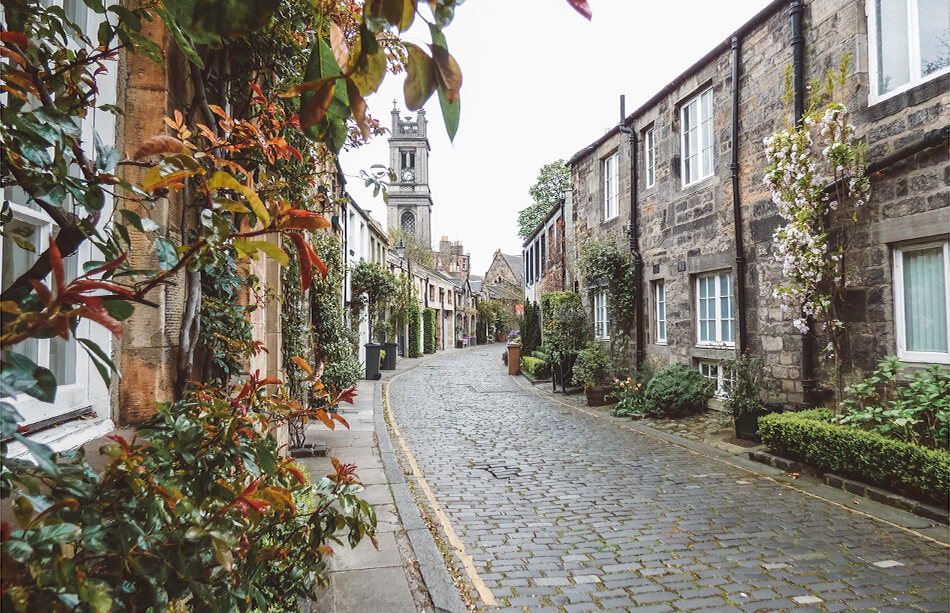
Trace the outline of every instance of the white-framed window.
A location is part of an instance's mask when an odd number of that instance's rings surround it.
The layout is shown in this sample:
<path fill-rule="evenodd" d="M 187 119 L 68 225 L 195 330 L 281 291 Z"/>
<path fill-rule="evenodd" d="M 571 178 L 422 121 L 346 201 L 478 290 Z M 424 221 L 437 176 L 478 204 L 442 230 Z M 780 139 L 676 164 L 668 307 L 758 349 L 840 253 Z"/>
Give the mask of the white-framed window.
<path fill-rule="evenodd" d="M 945 0 L 869 0 L 866 4 L 869 44 L 869 102 L 873 104 L 926 81 L 950 72 L 950 7 Z"/>
<path fill-rule="evenodd" d="M 594 294 L 594 313 L 595 335 L 596 339 L 608 339 L 610 336 L 609 299 L 607 290 L 600 290 Z"/>
<path fill-rule="evenodd" d="M 712 89 L 709 88 L 685 104 L 681 109 L 682 143 L 682 167 L 683 187 L 693 184 L 712 175 L 714 166 L 712 100 Z"/>
<path fill-rule="evenodd" d="M 618 216 L 619 212 L 619 153 L 614 153 L 603 160 L 604 194 L 604 221 L 609 220 Z"/>
<path fill-rule="evenodd" d="M 897 351 L 899 359 L 914 362 L 939 363 L 950 363 L 950 260 L 950 241 L 944 240 L 896 247 L 894 251 L 894 281 Z"/>
<path fill-rule="evenodd" d="M 56 377 L 57 384 L 55 400 L 51 403 L 42 402 L 23 393 L 14 398 L 13 404 L 22 417 L 21 424 L 36 430 L 66 421 L 75 416 L 95 412 L 98 419 L 73 420 L 36 433 L 32 437 L 60 451 L 76 447 L 112 429 L 109 391 L 87 354 L 76 341 L 76 337 L 90 340 L 111 356 L 113 339 L 111 333 L 100 325 L 87 319 L 81 319 L 75 332 L 68 341 L 57 337 L 46 339 L 29 339 L 9 349 L 26 356 L 39 365 L 50 369 Z M 20 188 L 8 187 L 0 191 L 0 197 L 9 202 L 13 218 L 5 229 L 16 230 L 19 238 L 33 246 L 33 253 L 18 246 L 12 236 L 4 236 L 0 245 L 0 259 L 2 263 L 0 290 L 7 288 L 48 249 L 50 242 L 58 233 L 58 227 Z M 107 146 L 115 143 L 115 118 L 111 113 L 96 108 L 78 123 L 86 156 L 95 159 L 94 132 Z M 44 1 L 44 6 L 59 5 L 75 24 L 85 32 L 96 32 L 103 17 L 88 9 L 81 0 Z M 82 272 L 84 263 L 103 258 L 86 240 L 72 256 L 64 258 L 64 271 L 68 282 Z M 114 104 L 116 99 L 116 62 L 106 61 L 107 71 L 96 77 L 98 105 Z M 106 194 L 101 219 L 106 220 L 112 217 L 112 197 Z M 27 451 L 18 443 L 11 445 L 11 457 L 20 457 Z M 47 276 L 45 283 L 49 286 L 53 284 L 52 276 Z"/>
<path fill-rule="evenodd" d="M 667 344 L 665 285 L 663 280 L 658 280 L 653 283 L 655 331 L 655 344 Z"/>
<path fill-rule="evenodd" d="M 655 136 L 655 131 L 652 127 L 644 134 L 644 148 L 646 184 L 647 189 L 655 185 L 656 165 Z"/>
<path fill-rule="evenodd" d="M 717 397 L 721 398 L 727 395 L 732 385 L 732 377 L 730 369 L 720 362 L 704 361 L 699 361 L 698 366 L 699 372 L 705 377 L 713 381 L 715 385 L 714 392 Z"/>
<path fill-rule="evenodd" d="M 733 283 L 733 276 L 731 272 L 723 272 L 699 276 L 696 280 L 697 314 L 697 345 L 714 345 L 735 346 L 735 325 Z"/>

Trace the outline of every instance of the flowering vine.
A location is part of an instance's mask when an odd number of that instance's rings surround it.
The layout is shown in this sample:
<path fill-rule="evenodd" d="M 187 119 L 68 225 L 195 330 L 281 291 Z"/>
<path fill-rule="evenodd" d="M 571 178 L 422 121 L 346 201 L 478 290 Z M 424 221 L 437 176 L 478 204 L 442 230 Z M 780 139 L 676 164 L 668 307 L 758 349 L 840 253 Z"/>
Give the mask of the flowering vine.
<path fill-rule="evenodd" d="M 818 95 L 800 123 L 764 139 L 768 162 L 763 183 L 769 186 L 772 200 L 786 223 L 773 234 L 774 256 L 782 265 L 783 284 L 775 287 L 774 292 L 784 309 L 794 312 L 793 326 L 803 334 L 809 333 L 812 320 L 828 334 L 830 340 L 824 349 L 827 358 L 834 363 L 833 375 L 837 397 L 841 398 L 841 345 L 845 329 L 841 313 L 847 281 L 845 256 L 852 236 L 852 227 L 857 220 L 857 211 L 868 201 L 870 185 L 865 173 L 864 143 L 856 140 L 846 107 L 835 101 L 824 102 L 826 95 Z M 822 92 L 830 97 L 835 81 L 830 75 Z M 846 59 L 841 70 L 842 80 L 847 68 Z"/>

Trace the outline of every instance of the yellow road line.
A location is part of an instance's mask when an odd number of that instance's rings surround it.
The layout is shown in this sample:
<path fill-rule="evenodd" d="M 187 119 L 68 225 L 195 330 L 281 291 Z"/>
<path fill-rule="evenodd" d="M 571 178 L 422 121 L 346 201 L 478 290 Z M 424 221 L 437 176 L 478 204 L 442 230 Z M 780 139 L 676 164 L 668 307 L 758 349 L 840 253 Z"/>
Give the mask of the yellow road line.
<path fill-rule="evenodd" d="M 837 502 L 828 499 L 793 486 L 723 459 L 694 450 L 674 441 L 671 441 L 619 422 L 619 427 L 665 442 L 671 442 L 687 451 L 728 465 L 805 495 L 825 502 L 831 505 L 839 507 L 855 514 L 860 515 L 909 533 L 945 547 L 950 548 L 950 544 L 931 537 L 911 529 Z M 551 402 L 556 403 L 597 418 L 604 418 L 605 414 L 588 410 L 573 404 L 562 401 L 552 397 L 544 396 L 535 389 L 525 387 L 515 376 L 510 376 L 519 387 Z"/>
<path fill-rule="evenodd" d="M 424 477 L 416 461 L 400 431 L 390 407 L 389 400 L 389 386 L 409 370 L 394 377 L 383 384 L 383 404 L 394 434 L 429 504 L 441 525 L 449 544 L 453 548 L 481 599 L 486 606 L 498 606 L 498 602 L 479 574 L 472 558 L 466 551 L 463 543 L 454 530 L 449 519 L 442 509 Z"/>

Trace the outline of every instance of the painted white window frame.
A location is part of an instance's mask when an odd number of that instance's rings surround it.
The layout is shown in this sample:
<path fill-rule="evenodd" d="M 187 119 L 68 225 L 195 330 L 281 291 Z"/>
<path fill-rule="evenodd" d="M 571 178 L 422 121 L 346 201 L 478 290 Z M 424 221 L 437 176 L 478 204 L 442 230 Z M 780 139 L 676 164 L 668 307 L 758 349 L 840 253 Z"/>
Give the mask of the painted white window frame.
<path fill-rule="evenodd" d="M 656 172 L 656 155 L 655 132 L 653 127 L 646 131 L 644 138 L 645 177 L 646 189 L 655 186 Z"/>
<path fill-rule="evenodd" d="M 734 278 L 732 270 L 725 270 L 696 276 L 695 284 L 696 300 L 696 316 L 695 314 L 697 346 L 704 347 L 735 347 L 735 295 L 733 286 Z M 715 333 L 713 338 L 702 340 L 700 320 L 701 311 L 700 306 L 703 300 L 710 302 L 713 310 L 713 317 L 702 320 L 712 322 L 712 329 Z M 715 294 L 711 296 L 702 296 L 700 291 L 701 281 L 713 278 Z M 732 339 L 728 340 L 723 339 L 722 324 L 727 321 L 731 321 Z M 722 294 L 722 277 L 729 277 L 728 294 Z M 722 303 L 723 298 L 728 298 L 729 308 L 728 318 L 723 312 Z"/>
<path fill-rule="evenodd" d="M 619 216 L 619 152 L 616 152 L 604 158 L 602 165 L 603 169 L 604 187 L 604 221 L 610 220 Z"/>
<path fill-rule="evenodd" d="M 907 34 L 909 71 L 910 78 L 908 82 L 884 94 L 878 94 L 878 77 L 880 70 L 878 63 L 878 53 L 879 41 L 877 35 L 877 13 L 876 8 L 881 0 L 868 0 L 865 4 L 865 11 L 867 20 L 868 42 L 868 104 L 872 105 L 881 102 L 928 81 L 950 73 L 950 65 L 925 76 L 921 74 L 920 39 L 920 33 L 919 26 L 920 20 L 918 0 L 907 0 L 907 16 L 908 30 Z"/>
<path fill-rule="evenodd" d="M 713 175 L 715 164 L 715 151 L 713 147 L 714 138 L 712 88 L 710 87 L 689 100 L 680 108 L 681 120 L 681 174 L 683 182 L 682 188 L 688 187 L 704 180 Z M 698 172 L 696 178 L 688 175 L 689 161 L 694 157 L 698 157 Z M 690 111 L 693 107 L 697 108 L 695 125 L 691 125 L 688 120 Z M 690 135 L 696 132 L 696 146 L 695 151 L 689 148 Z M 705 152 L 711 149 L 711 153 L 707 168 L 705 161 Z M 708 107 L 709 115 L 704 114 L 705 109 L 704 104 L 705 99 L 709 101 Z M 709 125 L 708 136 L 706 133 L 707 123 Z"/>
<path fill-rule="evenodd" d="M 667 345 L 667 327 L 666 308 L 665 285 L 665 280 L 661 279 L 653 282 L 654 312 L 655 323 L 654 327 L 655 339 L 655 344 L 662 345 Z"/>
<path fill-rule="evenodd" d="M 599 340 L 609 340 L 610 334 L 609 296 L 606 289 L 602 289 L 594 293 L 593 297 L 594 315 L 595 338 Z"/>
<path fill-rule="evenodd" d="M 109 389 L 78 342 L 72 342 L 69 348 L 76 353 L 69 361 L 73 382 L 57 386 L 54 403 L 44 403 L 23 393 L 15 397 L 12 403 L 23 418 L 22 425 L 44 424 L 89 408 L 96 413 L 96 418 L 72 421 L 34 434 L 31 438 L 49 445 L 56 451 L 72 449 L 113 429 Z M 81 141 L 85 146 L 85 154 L 91 159 L 95 158 L 94 134 L 98 133 L 103 142 L 112 146 L 115 142 L 116 119 L 111 113 L 95 108 L 80 123 Z M 45 213 L 20 203 L 10 203 L 14 218 L 37 228 L 36 252 L 40 254 L 48 248 L 50 237 L 56 234 L 55 225 Z M 111 333 L 102 326 L 87 319 L 81 319 L 75 334 L 79 338 L 89 339 L 111 357 L 113 340 Z M 87 9 L 82 0 L 74 0 L 65 10 L 84 32 L 96 32 L 103 17 Z M 97 77 L 98 106 L 115 103 L 118 65 L 114 62 L 106 65 L 110 69 Z M 75 256 L 75 269 L 80 272 L 85 262 L 102 259 L 100 255 L 87 240 L 78 249 Z M 49 339 L 38 339 L 37 362 L 41 367 L 49 364 Z M 106 193 L 102 215 L 102 226 L 112 217 L 113 198 Z M 27 450 L 20 443 L 10 443 L 9 457 L 22 457 L 27 455 Z M 60 0 L 52 3 L 64 8 L 65 3 Z"/>
<path fill-rule="evenodd" d="M 946 295 L 945 299 L 948 336 L 950 336 L 950 240 L 945 239 L 933 241 L 923 242 L 895 246 L 893 253 L 893 281 L 897 354 L 899 359 L 905 362 L 950 364 L 950 353 L 914 351 L 908 351 L 907 346 L 905 308 L 905 299 L 903 277 L 903 257 L 906 252 L 942 247 L 944 268 L 944 283 Z M 948 348 L 950 348 L 950 339 L 948 339 Z"/>
<path fill-rule="evenodd" d="M 715 382 L 715 389 L 714 393 L 717 398 L 724 398 L 728 393 L 733 382 L 729 370 L 723 362 L 699 360 L 697 367 L 701 375 Z"/>

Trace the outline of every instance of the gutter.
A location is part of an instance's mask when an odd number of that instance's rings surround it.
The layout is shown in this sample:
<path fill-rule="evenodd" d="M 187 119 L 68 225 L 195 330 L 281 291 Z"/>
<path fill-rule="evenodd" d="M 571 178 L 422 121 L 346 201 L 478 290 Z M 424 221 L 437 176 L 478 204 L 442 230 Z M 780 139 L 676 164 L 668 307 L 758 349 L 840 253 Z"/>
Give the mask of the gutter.
<path fill-rule="evenodd" d="M 805 90 L 804 67 L 804 39 L 802 22 L 804 9 L 802 0 L 791 0 L 789 7 L 792 34 L 791 38 L 793 79 L 793 102 L 794 122 L 797 126 L 801 124 L 804 114 L 804 94 Z M 801 380 L 804 408 L 813 408 L 816 404 L 814 396 L 817 390 L 817 382 L 815 378 L 815 341 L 812 318 L 808 317 L 806 321 L 807 331 L 802 334 L 801 373 Z"/>
<path fill-rule="evenodd" d="M 643 309 L 644 299 L 642 289 L 643 261 L 639 243 L 638 197 L 637 148 L 637 139 L 635 130 L 625 123 L 625 97 L 621 94 L 620 101 L 621 122 L 618 127 L 619 133 L 629 134 L 630 150 L 630 174 L 631 178 L 630 195 L 630 221 L 629 232 L 630 250 L 634 260 L 635 275 L 634 279 L 635 355 L 635 368 L 639 370 L 645 358 L 645 339 L 643 321 Z"/>
<path fill-rule="evenodd" d="M 746 288 L 745 283 L 745 263 L 742 227 L 741 203 L 739 182 L 738 139 L 739 104 L 739 66 L 741 42 L 738 36 L 733 36 L 731 41 L 732 55 L 732 83 L 731 166 L 735 243 L 736 285 L 736 298 L 738 326 L 738 334 L 737 351 L 740 356 L 745 353 L 747 345 L 747 321 L 745 307 Z"/>

